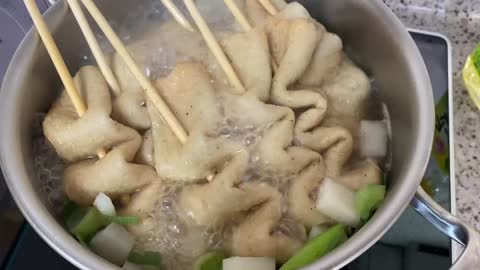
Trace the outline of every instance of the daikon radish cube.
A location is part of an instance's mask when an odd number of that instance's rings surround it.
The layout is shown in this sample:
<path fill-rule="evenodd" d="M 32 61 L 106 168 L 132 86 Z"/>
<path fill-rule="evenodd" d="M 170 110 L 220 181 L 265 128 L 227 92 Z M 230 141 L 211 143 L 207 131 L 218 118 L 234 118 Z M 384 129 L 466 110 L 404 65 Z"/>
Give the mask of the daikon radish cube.
<path fill-rule="evenodd" d="M 343 224 L 354 226 L 358 224 L 360 220 L 360 216 L 356 210 L 355 197 L 355 192 L 339 183 L 329 178 L 325 178 L 319 186 L 316 204 L 316 208 L 331 219 Z"/>
<path fill-rule="evenodd" d="M 223 260 L 223 270 L 244 270 L 248 269 L 249 270 L 276 270 L 276 263 L 274 258 L 264 257 L 231 257 Z"/>
<path fill-rule="evenodd" d="M 362 120 L 360 123 L 359 135 L 360 147 L 360 151 L 362 155 L 366 157 L 377 158 L 381 158 L 385 157 L 387 153 L 388 135 L 387 127 L 385 121 L 374 121 Z"/>

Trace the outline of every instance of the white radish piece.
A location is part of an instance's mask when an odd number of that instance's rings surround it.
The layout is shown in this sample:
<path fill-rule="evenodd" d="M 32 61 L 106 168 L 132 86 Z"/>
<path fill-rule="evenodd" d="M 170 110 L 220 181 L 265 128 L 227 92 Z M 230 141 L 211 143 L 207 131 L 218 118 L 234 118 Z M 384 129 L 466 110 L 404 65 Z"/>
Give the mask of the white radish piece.
<path fill-rule="evenodd" d="M 319 211 L 333 220 L 343 224 L 354 226 L 358 224 L 360 217 L 356 210 L 355 201 L 355 193 L 351 190 L 339 183 L 329 178 L 325 178 L 321 183 L 318 192 L 316 207 Z"/>
<path fill-rule="evenodd" d="M 99 211 L 101 213 L 104 215 L 111 216 L 116 216 L 116 213 L 114 205 L 110 198 L 105 194 L 102 192 L 100 193 L 99 193 L 95 199 L 93 204 Z"/>
<path fill-rule="evenodd" d="M 276 270 L 276 262 L 274 258 L 264 257 L 231 257 L 223 260 L 223 270 L 246 270 L 244 269 L 253 270 Z"/>
<path fill-rule="evenodd" d="M 382 158 L 386 156 L 387 152 L 388 135 L 387 126 L 384 121 L 374 121 L 362 120 L 360 123 L 359 135 L 360 145 L 360 151 L 362 155 L 366 157 L 377 158 Z"/>
<path fill-rule="evenodd" d="M 126 261 L 130 253 L 133 248 L 135 241 L 134 237 L 122 226 L 115 223 L 110 223 L 106 228 L 99 232 L 94 236 L 90 242 L 90 249 L 95 253 L 101 257 L 117 265 L 123 265 Z"/>
<path fill-rule="evenodd" d="M 309 239 L 312 239 L 321 234 L 330 228 L 326 225 L 316 225 L 312 227 L 309 234 Z"/>
<path fill-rule="evenodd" d="M 143 270 L 143 268 L 142 267 L 135 264 L 131 263 L 127 261 L 124 265 L 123 264 L 122 270 Z"/>

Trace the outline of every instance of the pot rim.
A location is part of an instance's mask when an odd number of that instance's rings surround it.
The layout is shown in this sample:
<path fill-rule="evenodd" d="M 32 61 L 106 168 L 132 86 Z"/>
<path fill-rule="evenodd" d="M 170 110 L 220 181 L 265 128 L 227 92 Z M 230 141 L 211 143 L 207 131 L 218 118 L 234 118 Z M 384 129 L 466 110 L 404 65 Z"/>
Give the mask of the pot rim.
<path fill-rule="evenodd" d="M 417 87 L 417 95 L 419 92 L 417 103 L 419 110 L 418 119 L 418 123 L 416 127 L 418 136 L 412 148 L 416 150 L 407 167 L 416 168 L 404 173 L 396 180 L 402 182 L 403 187 L 400 192 L 393 193 L 389 191 L 385 202 L 364 227 L 350 238 L 347 243 L 337 248 L 333 251 L 310 265 L 301 269 L 307 270 L 330 269 L 339 269 L 345 266 L 366 251 L 378 241 L 391 227 L 397 220 L 409 204 L 418 188 L 426 170 L 429 161 L 434 135 L 435 110 L 434 105 L 433 91 L 427 69 L 419 50 L 406 28 L 396 16 L 384 3 L 379 0 L 370 1 L 372 9 L 375 13 L 387 15 L 388 20 L 384 20 L 384 24 L 388 26 L 391 32 L 396 34 L 402 42 L 399 47 L 403 48 L 410 69 L 409 71 Z"/>

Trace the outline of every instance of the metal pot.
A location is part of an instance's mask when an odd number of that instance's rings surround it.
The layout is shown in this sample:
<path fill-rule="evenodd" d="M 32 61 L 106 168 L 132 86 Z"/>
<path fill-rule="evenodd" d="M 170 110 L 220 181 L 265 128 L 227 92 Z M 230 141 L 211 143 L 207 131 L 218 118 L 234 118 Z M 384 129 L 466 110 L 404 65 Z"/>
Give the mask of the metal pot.
<path fill-rule="evenodd" d="M 420 54 L 406 30 L 391 11 L 380 0 L 331 0 L 327 1 L 302 1 L 312 15 L 329 29 L 342 37 L 349 55 L 373 77 L 380 90 L 381 97 L 387 104 L 391 115 L 393 135 L 392 142 L 392 169 L 389 176 L 389 192 L 385 202 L 368 224 L 343 245 L 305 269 L 337 269 L 347 264 L 372 246 L 394 223 L 412 199 L 423 176 L 429 157 L 433 136 L 434 111 L 432 91 L 427 72 Z M 2 169 L 9 188 L 24 216 L 45 241 L 70 262 L 82 269 L 119 269 L 81 246 L 61 225 L 47 205 L 45 196 L 38 187 L 38 179 L 33 167 L 32 144 L 32 125 L 36 112 L 46 112 L 61 87 L 61 82 L 34 28 L 28 33 L 18 49 L 5 76 L 0 97 L 1 132 L 0 149 Z M 82 55 L 87 53 L 86 45 L 66 3 L 62 1 L 52 6 L 44 16 L 73 75 L 79 67 Z M 98 5 L 108 18 L 117 22 L 125 19 L 132 8 L 149 0 L 115 0 L 98 0 Z M 422 208 L 426 214 L 431 213 L 430 220 L 440 217 L 445 212 L 438 208 Z M 419 209 L 427 203 L 434 203 L 421 191 L 415 201 Z M 458 241 L 468 241 L 467 228 L 462 238 L 457 236 Z M 451 219 L 446 218 L 441 225 L 446 225 Z"/>

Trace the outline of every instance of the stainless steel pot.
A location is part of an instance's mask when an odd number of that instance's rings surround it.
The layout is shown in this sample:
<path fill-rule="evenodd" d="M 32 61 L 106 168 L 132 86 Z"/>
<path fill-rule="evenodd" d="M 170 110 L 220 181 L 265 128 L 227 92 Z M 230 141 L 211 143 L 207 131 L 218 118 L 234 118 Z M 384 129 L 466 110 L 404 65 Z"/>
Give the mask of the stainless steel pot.
<path fill-rule="evenodd" d="M 387 104 L 391 114 L 393 134 L 392 143 L 392 169 L 389 176 L 389 192 L 385 202 L 368 224 L 343 245 L 305 269 L 337 269 L 347 264 L 369 248 L 389 229 L 412 199 L 423 176 L 429 157 L 433 136 L 434 112 L 432 92 L 427 72 L 420 54 L 406 30 L 393 14 L 380 0 L 344 0 L 314 1 L 302 1 L 312 15 L 342 37 L 348 52 L 375 80 L 380 89 L 382 98 Z M 72 263 L 82 269 L 117 269 L 113 265 L 98 257 L 83 247 L 68 234 L 56 219 L 47 205 L 45 196 L 38 187 L 37 176 L 33 168 L 32 143 L 32 123 L 36 113 L 46 111 L 61 87 L 61 83 L 47 54 L 35 30 L 30 30 L 18 49 L 5 76 L 0 97 L 1 132 L 0 139 L 0 150 L 3 173 L 11 192 L 25 217 L 46 242 Z M 82 55 L 86 54 L 86 46 L 78 28 L 67 7 L 66 3 L 62 1 L 53 6 L 44 16 L 72 73 L 78 70 Z M 414 205 L 432 221 L 441 221 L 440 228 L 454 228 L 450 235 L 465 244 L 469 241 L 468 232 L 474 232 L 470 227 L 447 227 L 452 217 L 441 219 L 447 213 L 438 208 L 424 208 L 426 204 L 434 203 L 420 191 Z M 125 19 L 131 8 L 150 0 L 97 0 L 98 4 L 108 18 L 118 22 Z"/>

